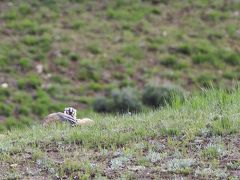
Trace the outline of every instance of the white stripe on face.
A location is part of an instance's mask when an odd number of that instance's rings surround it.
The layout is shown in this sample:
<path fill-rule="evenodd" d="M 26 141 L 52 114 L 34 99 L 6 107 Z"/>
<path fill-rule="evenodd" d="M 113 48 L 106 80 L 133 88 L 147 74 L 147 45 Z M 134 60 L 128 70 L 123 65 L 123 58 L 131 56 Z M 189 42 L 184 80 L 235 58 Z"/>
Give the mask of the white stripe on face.
<path fill-rule="evenodd" d="M 69 115 L 73 117 L 74 118 L 76 118 L 76 109 L 72 108 L 73 107 L 69 107 L 64 109 L 64 113 Z"/>

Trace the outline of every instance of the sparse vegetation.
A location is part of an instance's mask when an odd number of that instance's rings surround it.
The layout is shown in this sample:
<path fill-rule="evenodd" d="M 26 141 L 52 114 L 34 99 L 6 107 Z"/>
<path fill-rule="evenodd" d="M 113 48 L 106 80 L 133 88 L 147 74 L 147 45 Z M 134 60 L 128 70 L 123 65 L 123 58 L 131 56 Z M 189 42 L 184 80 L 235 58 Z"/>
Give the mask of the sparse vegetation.
<path fill-rule="evenodd" d="M 237 174 L 240 154 L 237 150 L 237 145 L 239 138 L 239 110 L 240 94 L 238 89 L 230 93 L 225 91 L 210 90 L 194 96 L 185 101 L 181 106 L 165 107 L 161 110 L 131 115 L 107 115 L 91 114 L 88 116 L 96 121 L 95 125 L 87 127 L 72 127 L 67 124 L 54 125 L 48 128 L 43 128 L 38 125 L 26 128 L 22 130 L 17 129 L 10 131 L 3 137 L 0 136 L 0 158 L 1 162 L 0 167 L 5 170 L 0 175 L 1 178 L 9 178 L 16 175 L 20 178 L 36 177 L 61 178 L 65 177 L 92 178 L 96 178 L 100 177 L 107 178 L 130 177 L 158 178 L 163 177 L 170 178 L 175 176 L 189 178 L 193 177 L 196 178 L 240 178 Z M 211 128 L 211 124 L 218 121 L 222 113 L 229 121 L 222 123 L 223 129 L 217 129 L 220 133 L 214 134 L 215 130 Z M 168 130 L 173 129 L 179 132 L 170 136 Z M 237 129 L 226 136 L 225 133 L 233 127 Z M 9 124 L 16 121 L 9 120 Z"/>
<path fill-rule="evenodd" d="M 181 102 L 184 100 L 184 96 L 185 96 L 183 91 L 180 87 L 170 86 L 157 86 L 149 85 L 145 87 L 142 97 L 143 103 L 146 105 L 154 107 L 161 107 L 167 105 L 171 105 L 175 99 L 179 99 L 180 103 Z"/>
<path fill-rule="evenodd" d="M 236 0 L 218 0 L 214 1 L 204 0 L 114 0 L 97 1 L 77 0 L 13 0 L 9 1 L 4 0 L 0 2 L 0 130 L 0 179 L 29 179 L 33 178 L 64 179 L 137 179 L 141 178 L 150 179 L 164 178 L 169 179 L 239 179 L 239 154 L 237 150 L 239 139 L 239 90 L 233 89 L 240 77 L 240 45 L 239 14 L 240 2 Z M 84 128 L 71 128 L 66 125 L 43 129 L 39 125 L 43 117 L 50 113 L 63 110 L 65 106 L 73 106 L 79 110 L 78 116 L 92 117 L 96 122 L 95 126 Z M 190 95 L 187 99 L 182 89 L 188 90 Z M 109 114 L 93 114 L 93 110 Z M 204 91 L 213 87 L 221 90 Z M 196 93 L 201 89 L 203 96 Z"/>

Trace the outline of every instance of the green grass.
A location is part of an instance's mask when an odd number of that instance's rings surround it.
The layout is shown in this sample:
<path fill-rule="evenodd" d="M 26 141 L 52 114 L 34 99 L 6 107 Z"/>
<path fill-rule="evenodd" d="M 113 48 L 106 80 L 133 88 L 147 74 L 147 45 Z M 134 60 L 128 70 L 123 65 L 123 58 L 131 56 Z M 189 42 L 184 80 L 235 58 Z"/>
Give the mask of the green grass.
<path fill-rule="evenodd" d="M 78 177 L 82 179 L 107 177 L 109 178 L 138 179 L 149 174 L 146 179 L 156 176 L 159 171 L 162 178 L 174 173 L 174 178 L 180 179 L 184 175 L 194 178 L 223 178 L 236 176 L 228 169 L 224 169 L 219 164 L 227 163 L 227 168 L 236 166 L 240 162 L 232 160 L 221 162 L 223 156 L 215 156 L 214 150 L 202 150 L 206 147 L 212 147 L 209 142 L 200 141 L 208 135 L 215 142 L 214 136 L 225 142 L 229 136 L 232 142 L 224 147 L 231 155 L 230 146 L 235 147 L 234 142 L 238 134 L 239 122 L 234 119 L 237 112 L 238 93 L 228 94 L 222 91 L 212 92 L 205 96 L 194 96 L 195 91 L 211 87 L 232 90 L 235 81 L 239 80 L 239 67 L 240 62 L 239 49 L 239 1 L 180 0 L 118 0 L 114 1 L 62 0 L 12 0 L 12 2 L 0 1 L 0 132 L 9 134 L 9 139 L 1 142 L 1 148 L 5 142 L 7 150 L 0 156 L 5 160 L 0 163 L 2 171 L 7 173 L 5 178 L 15 179 L 36 174 L 43 176 L 66 176 L 70 178 Z M 178 85 L 188 90 L 193 98 L 182 105 L 178 100 L 170 107 L 164 107 L 162 111 L 157 111 L 128 116 L 92 115 L 92 105 L 96 97 L 109 94 L 114 89 L 132 88 L 137 89 L 136 94 L 142 95 L 144 86 L 152 83 L 159 86 L 170 85 Z M 37 124 L 49 113 L 63 110 L 67 106 L 73 106 L 78 109 L 79 115 L 89 115 L 98 122 L 92 128 L 71 128 L 66 126 L 50 129 L 43 129 L 39 126 L 29 127 L 30 125 Z M 176 157 L 179 152 L 173 152 L 175 146 L 179 146 L 182 155 Z M 24 176 L 20 171 L 23 165 L 29 169 Z M 189 151 L 196 152 L 194 156 L 188 157 Z M 75 152 L 74 157 L 67 155 L 69 151 Z M 2 83 L 7 83 L 8 88 L 2 88 Z M 166 146 L 162 151 L 157 149 L 162 145 Z M 195 143 L 196 137 L 200 137 L 199 144 Z M 151 157 L 157 157 L 158 163 L 154 162 Z M 114 155 L 117 150 L 121 151 L 121 155 Z M 110 167 L 120 167 L 118 172 Z M 53 146 L 57 152 L 51 154 Z M 143 107 L 144 113 L 150 109 Z M 218 142 L 213 145 L 224 144 L 223 142 Z M 11 130 L 17 128 L 26 130 Z M 20 140 L 14 143 L 14 138 Z M 83 153 L 87 159 L 82 159 Z"/>
<path fill-rule="evenodd" d="M 239 6 L 239 1 L 231 1 L 226 4 L 224 0 L 220 0 L 215 2 L 199 0 L 192 1 L 164 0 L 120 0 L 114 1 L 108 0 L 104 1 L 70 0 L 46 0 L 42 1 L 30 0 L 14 0 L 9 3 L 5 1 L 0 2 L 0 74 L 3 79 L 0 83 L 8 83 L 11 94 L 28 92 L 30 98 L 33 102 L 36 93 L 40 90 L 48 92 L 49 98 L 47 104 L 59 104 L 59 111 L 62 105 L 74 105 L 88 111 L 92 109 L 91 103 L 86 103 L 78 99 L 95 98 L 99 95 L 107 94 L 110 89 L 120 89 L 128 86 L 138 89 L 139 93 L 143 92 L 143 87 L 153 81 L 160 85 L 167 83 L 180 85 L 192 92 L 201 88 L 213 85 L 217 87 L 228 88 L 233 87 L 233 80 L 239 80 L 239 70 L 238 66 L 240 62 L 239 49 L 239 36 L 238 27 L 239 17 L 237 13 Z M 4 99 L 3 107 L 4 115 L 3 119 L 8 119 L 12 114 L 16 120 L 21 116 L 30 116 L 35 120 L 51 112 L 54 108 L 48 108 L 43 105 L 47 102 L 41 103 L 37 102 L 35 106 L 26 101 L 22 101 L 20 108 L 18 102 L 14 102 L 14 95 L 10 97 L 1 94 L 0 99 Z M 42 71 L 36 71 L 39 66 L 43 67 Z M 35 111 L 32 107 L 40 108 Z"/>
<path fill-rule="evenodd" d="M 131 176 L 136 177 L 150 177 L 143 173 L 146 171 L 153 173 L 149 176 L 153 178 L 166 177 L 187 177 L 204 178 L 207 172 L 211 178 L 218 178 L 218 176 L 232 178 L 238 178 L 231 164 L 235 164 L 240 155 L 238 151 L 234 151 L 237 147 L 235 143 L 238 139 L 240 126 L 239 115 L 240 90 L 237 89 L 231 92 L 220 90 L 212 90 L 204 91 L 191 97 L 182 105 L 170 106 L 159 110 L 133 115 L 119 115 L 115 116 L 107 115 L 90 114 L 87 116 L 95 120 L 94 126 L 78 127 L 72 127 L 66 124 L 60 124 L 47 128 L 37 125 L 21 130 L 16 129 L 5 133 L 0 142 L 0 155 L 1 163 L 0 167 L 5 169 L 0 178 L 10 178 L 14 170 L 14 174 L 21 178 L 27 178 L 31 176 L 36 176 L 52 178 L 65 176 L 70 178 L 74 176 L 85 178 L 93 177 L 98 178 L 102 177 L 109 178 L 127 177 Z M 27 171 L 26 168 L 22 169 L 22 167 L 27 167 L 31 172 L 33 167 L 38 168 L 35 174 L 22 173 Z M 224 169 L 223 173 L 219 174 L 215 172 Z M 205 171 L 211 166 L 211 171 Z M 221 159 L 225 156 L 225 160 Z"/>

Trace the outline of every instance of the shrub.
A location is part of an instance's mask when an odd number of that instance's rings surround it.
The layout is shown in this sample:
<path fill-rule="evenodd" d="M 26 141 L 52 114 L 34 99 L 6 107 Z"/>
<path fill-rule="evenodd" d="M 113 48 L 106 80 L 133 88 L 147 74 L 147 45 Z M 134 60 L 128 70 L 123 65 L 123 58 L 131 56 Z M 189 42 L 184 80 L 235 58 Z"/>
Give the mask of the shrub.
<path fill-rule="evenodd" d="M 87 64 L 81 64 L 81 67 L 83 67 L 79 69 L 78 74 L 78 79 L 81 80 L 92 80 L 96 82 L 100 80 L 101 76 L 101 74 L 100 69 L 91 64 L 90 59 L 88 63 L 87 61 Z"/>
<path fill-rule="evenodd" d="M 212 53 L 208 53 L 204 54 L 197 54 L 192 57 L 193 62 L 196 64 L 206 63 L 210 63 L 210 64 L 214 65 L 218 64 L 218 56 L 217 58 L 216 54 Z"/>
<path fill-rule="evenodd" d="M 210 74 L 202 74 L 204 75 L 200 75 L 196 80 L 198 84 L 199 83 L 200 86 L 207 87 L 207 88 L 210 87 L 217 82 L 217 78 L 214 76 Z"/>
<path fill-rule="evenodd" d="M 72 29 L 77 30 L 78 30 L 82 27 L 86 25 L 87 24 L 83 21 L 79 20 L 75 21 L 74 21 L 71 26 Z"/>
<path fill-rule="evenodd" d="M 187 44 L 183 44 L 177 48 L 177 52 L 187 55 L 191 55 L 192 51 L 192 47 L 189 45 Z"/>
<path fill-rule="evenodd" d="M 31 13 L 32 12 L 31 7 L 29 4 L 21 4 L 19 7 L 19 12 L 23 15 L 27 15 Z"/>
<path fill-rule="evenodd" d="M 122 52 L 124 56 L 133 58 L 134 59 L 138 60 L 144 58 L 144 52 L 143 50 L 139 45 L 135 44 L 129 44 L 131 45 L 127 45 L 123 47 Z"/>
<path fill-rule="evenodd" d="M 125 88 L 121 90 L 113 90 L 108 97 L 100 97 L 96 99 L 93 105 L 93 109 L 97 112 L 117 112 L 121 113 L 132 112 L 136 112 L 141 110 L 142 109 L 142 105 L 134 89 L 130 88 Z"/>
<path fill-rule="evenodd" d="M 19 64 L 22 70 L 25 70 L 23 71 L 30 69 L 31 65 L 31 61 L 30 60 L 26 58 L 23 58 L 19 60 Z"/>
<path fill-rule="evenodd" d="M 96 55 L 97 54 L 101 53 L 101 49 L 99 44 L 98 43 L 95 43 L 88 45 L 87 48 L 91 53 Z"/>
<path fill-rule="evenodd" d="M 31 110 L 30 109 L 30 108 L 24 105 L 20 105 L 18 108 L 18 112 L 20 115 L 24 115 L 28 116 L 29 115 Z"/>
<path fill-rule="evenodd" d="M 121 90 L 114 90 L 111 95 L 113 99 L 113 110 L 116 112 L 128 112 L 128 111 L 132 112 L 136 112 L 141 110 L 141 103 L 139 99 L 138 98 L 137 94 L 135 90 L 131 88 L 125 88 Z"/>
<path fill-rule="evenodd" d="M 165 58 L 161 63 L 163 65 L 167 67 L 176 67 L 178 63 L 176 57 L 174 56 L 169 56 Z"/>
<path fill-rule="evenodd" d="M 71 53 L 69 56 L 70 60 L 73 61 L 78 61 L 79 59 L 79 55 L 74 53 Z"/>
<path fill-rule="evenodd" d="M 12 118 L 8 118 L 4 123 L 5 127 L 9 130 L 17 128 L 23 128 L 27 126 L 31 126 L 30 125 L 32 122 L 32 120 L 25 117 L 20 117 L 20 119 L 19 120 Z"/>
<path fill-rule="evenodd" d="M 7 104 L 5 104 L 1 103 L 0 106 L 0 114 L 4 116 L 8 116 L 7 117 L 12 115 L 13 109 L 13 107 Z"/>
<path fill-rule="evenodd" d="M 153 86 L 149 85 L 144 88 L 144 89 L 142 97 L 143 104 L 148 105 L 146 106 L 159 107 L 164 106 L 167 104 L 172 104 L 174 100 L 174 99 L 178 97 L 182 102 L 184 99 L 184 94 L 183 90 L 179 87 L 175 86 Z"/>
<path fill-rule="evenodd" d="M 35 21 L 28 19 L 22 19 L 24 20 L 9 23 L 8 25 L 7 23 L 7 27 L 11 28 L 12 29 L 17 30 L 21 32 L 33 34 L 37 33 L 37 32 L 39 28 L 39 24 Z"/>
<path fill-rule="evenodd" d="M 3 100 L 10 96 L 10 91 L 7 89 L 0 88 L 0 100 Z"/>
<path fill-rule="evenodd" d="M 105 97 L 100 97 L 96 98 L 96 99 L 93 104 L 93 110 L 97 112 L 111 112 L 111 108 L 112 102 L 111 100 Z"/>
<path fill-rule="evenodd" d="M 224 61 L 225 59 L 225 62 L 231 65 L 239 65 L 240 63 L 240 55 L 235 53 L 232 53 L 230 54 L 226 57 L 225 57 Z"/>
<path fill-rule="evenodd" d="M 24 78 L 19 80 L 18 83 L 18 87 L 21 89 L 36 89 L 41 86 L 41 79 L 36 75 L 32 74 Z"/>

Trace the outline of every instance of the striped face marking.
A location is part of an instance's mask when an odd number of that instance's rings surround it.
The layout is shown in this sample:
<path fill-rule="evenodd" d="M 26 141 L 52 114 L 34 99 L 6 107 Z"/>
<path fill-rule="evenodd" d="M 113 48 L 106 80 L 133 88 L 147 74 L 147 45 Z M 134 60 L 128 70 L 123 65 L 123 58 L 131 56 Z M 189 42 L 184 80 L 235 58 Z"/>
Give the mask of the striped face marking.
<path fill-rule="evenodd" d="M 76 119 L 76 109 L 75 109 L 71 107 L 68 107 L 64 109 L 64 114 L 67 114 L 71 116 Z"/>

